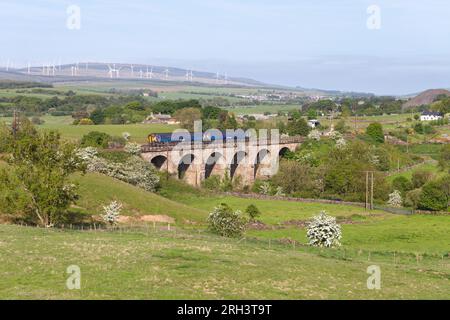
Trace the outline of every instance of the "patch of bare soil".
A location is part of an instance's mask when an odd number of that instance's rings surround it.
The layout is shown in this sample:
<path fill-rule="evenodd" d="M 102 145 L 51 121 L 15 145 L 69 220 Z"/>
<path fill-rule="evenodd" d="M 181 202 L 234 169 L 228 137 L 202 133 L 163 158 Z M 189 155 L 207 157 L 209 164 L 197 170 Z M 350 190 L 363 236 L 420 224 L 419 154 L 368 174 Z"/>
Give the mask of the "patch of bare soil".
<path fill-rule="evenodd" d="M 269 226 L 260 221 L 253 221 L 247 224 L 247 229 L 254 230 L 261 230 L 259 231 L 268 230 L 272 230 L 276 228 L 273 226 Z"/>
<path fill-rule="evenodd" d="M 164 215 L 145 215 L 143 216 L 120 216 L 118 220 L 119 223 L 123 224 L 141 222 L 149 222 L 154 223 L 152 222 L 159 223 L 167 223 L 174 224 L 176 220 L 171 217 Z"/>

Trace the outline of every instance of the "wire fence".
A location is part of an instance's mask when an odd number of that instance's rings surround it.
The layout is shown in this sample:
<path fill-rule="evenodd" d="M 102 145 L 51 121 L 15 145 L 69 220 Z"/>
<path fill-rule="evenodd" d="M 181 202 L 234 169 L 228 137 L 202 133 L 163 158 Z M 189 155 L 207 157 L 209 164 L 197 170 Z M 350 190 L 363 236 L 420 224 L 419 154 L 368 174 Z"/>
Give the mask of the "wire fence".
<path fill-rule="evenodd" d="M 387 251 L 372 249 L 350 247 L 344 244 L 342 247 L 334 248 L 317 248 L 293 239 L 287 238 L 278 239 L 257 237 L 227 238 L 221 238 L 217 241 L 218 237 L 205 229 L 195 228 L 182 228 L 168 224 L 145 224 L 147 225 L 107 226 L 93 226 L 88 227 L 71 225 L 67 226 L 62 225 L 56 228 L 49 229 L 45 228 L 38 228 L 46 231 L 61 232 L 74 232 L 82 234 L 106 234 L 119 236 L 134 235 L 143 237 L 180 240 L 187 240 L 200 241 L 204 242 L 213 249 L 214 246 L 226 246 L 238 249 L 243 246 L 249 246 L 253 249 L 266 250 L 278 250 L 295 252 L 303 254 L 312 254 L 323 258 L 347 261 L 354 261 L 373 264 L 376 263 L 384 263 L 398 265 L 411 265 L 435 267 L 442 268 L 447 271 L 443 276 L 450 277 L 450 248 L 439 252 L 407 251 Z M 27 228 L 31 226 L 21 225 Z"/>

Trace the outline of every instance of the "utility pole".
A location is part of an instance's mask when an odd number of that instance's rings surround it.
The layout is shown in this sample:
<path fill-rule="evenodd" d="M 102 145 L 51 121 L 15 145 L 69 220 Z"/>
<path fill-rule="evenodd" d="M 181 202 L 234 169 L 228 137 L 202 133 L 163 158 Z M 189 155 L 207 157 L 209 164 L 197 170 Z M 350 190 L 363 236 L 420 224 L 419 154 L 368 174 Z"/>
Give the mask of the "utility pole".
<path fill-rule="evenodd" d="M 369 177 L 369 172 L 366 172 L 366 194 L 365 209 L 368 210 L 369 193 L 368 193 Z"/>
<path fill-rule="evenodd" d="M 374 173 L 372 170 L 371 175 L 371 204 L 370 209 L 373 210 L 374 210 Z"/>
<path fill-rule="evenodd" d="M 374 210 L 374 183 L 375 179 L 373 171 L 366 171 L 366 202 L 365 206 L 366 210 Z"/>
<path fill-rule="evenodd" d="M 14 138 L 15 139 L 16 139 L 17 133 L 19 129 L 19 123 L 16 109 L 14 109 L 13 114 L 12 130 Z"/>

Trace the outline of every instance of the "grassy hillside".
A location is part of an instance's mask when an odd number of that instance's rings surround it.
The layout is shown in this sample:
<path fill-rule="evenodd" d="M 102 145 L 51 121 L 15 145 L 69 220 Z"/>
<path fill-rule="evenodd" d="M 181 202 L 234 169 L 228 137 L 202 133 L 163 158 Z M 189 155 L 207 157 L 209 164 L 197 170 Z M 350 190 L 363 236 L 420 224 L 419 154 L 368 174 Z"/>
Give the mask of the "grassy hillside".
<path fill-rule="evenodd" d="M 167 215 L 176 219 L 177 223 L 182 223 L 186 220 L 199 221 L 204 221 L 207 214 L 205 211 L 184 205 L 138 188 L 104 175 L 96 174 L 88 174 L 83 176 L 78 175 L 73 178 L 79 184 L 80 198 L 77 204 L 83 212 L 96 215 L 103 212 L 101 207 L 113 200 L 117 200 L 123 204 L 123 214 L 130 216 L 157 215 Z"/>
<path fill-rule="evenodd" d="M 65 232 L 9 226 L 0 226 L 1 241 L 0 270 L 0 299 L 253 299 L 447 299 L 450 288 L 449 260 L 437 261 L 424 260 L 417 263 L 404 260 L 395 263 L 389 258 L 373 256 L 369 262 L 365 256 L 352 259 L 346 258 L 341 250 L 317 251 L 275 244 L 270 247 L 261 242 L 245 242 L 220 238 L 205 234 L 178 232 L 165 233 L 159 232 Z M 367 290 L 367 267 L 374 264 L 379 265 L 382 271 L 382 289 L 378 291 Z M 66 287 L 66 270 L 72 264 L 81 268 L 81 290 L 70 291 Z"/>

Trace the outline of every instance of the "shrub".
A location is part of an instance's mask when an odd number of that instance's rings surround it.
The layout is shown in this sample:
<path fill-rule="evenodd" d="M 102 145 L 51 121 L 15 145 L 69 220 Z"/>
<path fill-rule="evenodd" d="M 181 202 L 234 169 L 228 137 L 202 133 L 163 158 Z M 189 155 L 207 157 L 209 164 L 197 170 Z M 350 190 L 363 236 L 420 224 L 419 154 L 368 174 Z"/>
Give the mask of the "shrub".
<path fill-rule="evenodd" d="M 272 191 L 272 187 L 270 183 L 271 182 L 264 182 L 260 185 L 259 192 L 260 194 L 265 195 L 270 195 Z"/>
<path fill-rule="evenodd" d="M 389 198 L 388 203 L 390 206 L 399 208 L 402 207 L 403 201 L 400 191 L 396 190 L 394 192 L 389 195 Z"/>
<path fill-rule="evenodd" d="M 140 155 L 142 150 L 141 149 L 141 145 L 140 145 L 137 143 L 127 143 L 125 146 L 124 151 L 132 155 Z"/>
<path fill-rule="evenodd" d="M 77 125 L 84 125 L 82 126 L 90 125 L 94 125 L 94 123 L 91 119 L 85 118 L 83 119 L 81 119 L 76 122 Z M 75 125 L 75 122 L 74 123 Z"/>
<path fill-rule="evenodd" d="M 108 147 L 111 148 L 115 149 L 124 147 L 126 145 L 127 141 L 122 137 L 117 136 L 113 136 L 108 143 Z"/>
<path fill-rule="evenodd" d="M 398 190 L 404 193 L 413 189 L 413 186 L 410 180 L 403 176 L 399 176 L 394 179 L 392 183 L 394 190 Z"/>
<path fill-rule="evenodd" d="M 209 214 L 208 221 L 209 229 L 210 231 L 225 237 L 240 237 L 245 230 L 245 226 L 247 222 L 242 216 L 241 211 L 233 211 L 227 204 L 222 204 L 215 208 L 213 212 Z"/>
<path fill-rule="evenodd" d="M 405 197 L 405 206 L 410 207 L 414 209 L 417 209 L 419 204 L 422 193 L 422 190 L 420 189 L 416 189 L 408 192 Z"/>
<path fill-rule="evenodd" d="M 153 166 L 137 156 L 131 156 L 124 162 L 114 162 L 107 159 L 101 158 L 95 153 L 90 151 L 94 149 L 85 149 L 78 152 L 79 157 L 83 159 L 89 172 L 95 172 L 103 174 L 125 182 L 150 192 L 155 192 L 159 186 L 160 179 Z"/>
<path fill-rule="evenodd" d="M 103 209 L 105 214 L 102 216 L 103 220 L 111 225 L 116 225 L 122 209 L 122 204 L 117 202 L 118 201 L 112 201 L 108 206 L 104 206 Z"/>
<path fill-rule="evenodd" d="M 441 169 L 445 170 L 446 168 L 450 168 L 450 144 L 447 144 L 442 147 L 439 158 L 439 164 L 441 168 Z"/>
<path fill-rule="evenodd" d="M 213 191 L 219 191 L 220 188 L 221 180 L 220 176 L 215 175 L 211 176 L 202 182 L 202 186 L 206 189 Z"/>
<path fill-rule="evenodd" d="M 308 138 L 315 141 L 320 141 L 321 139 L 321 135 L 319 131 L 317 130 L 313 130 L 309 133 Z"/>
<path fill-rule="evenodd" d="M 433 176 L 434 175 L 430 172 L 423 170 L 417 170 L 419 171 L 415 171 L 412 176 L 412 184 L 414 188 L 420 188 L 426 184 L 428 182 L 432 180 Z"/>
<path fill-rule="evenodd" d="M 107 148 L 112 137 L 109 135 L 105 133 L 94 131 L 92 131 L 82 137 L 81 142 L 81 147 L 85 148 L 88 147 L 103 148 Z"/>
<path fill-rule="evenodd" d="M 250 220 L 254 220 L 260 216 L 261 214 L 260 210 L 254 205 L 252 204 L 253 205 L 249 205 L 246 210 L 245 213 L 249 216 Z"/>
<path fill-rule="evenodd" d="M 384 137 L 383 128 L 381 124 L 379 123 L 371 123 L 366 130 L 366 134 L 370 139 L 372 142 L 379 143 L 384 143 L 385 139 Z"/>
<path fill-rule="evenodd" d="M 447 210 L 448 207 L 449 197 L 445 190 L 442 187 L 440 183 L 436 182 L 429 182 L 422 188 L 422 192 L 419 200 L 418 207 L 419 209 L 435 211 L 442 211 Z"/>
<path fill-rule="evenodd" d="M 325 211 L 322 211 L 320 214 L 312 218 L 307 227 L 307 236 L 309 240 L 309 245 L 317 247 L 326 247 L 328 248 L 341 246 L 340 240 L 342 239 L 341 226 L 336 222 L 336 218 L 327 215 Z"/>

